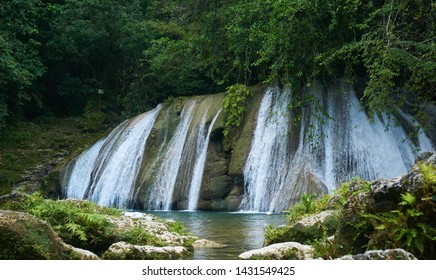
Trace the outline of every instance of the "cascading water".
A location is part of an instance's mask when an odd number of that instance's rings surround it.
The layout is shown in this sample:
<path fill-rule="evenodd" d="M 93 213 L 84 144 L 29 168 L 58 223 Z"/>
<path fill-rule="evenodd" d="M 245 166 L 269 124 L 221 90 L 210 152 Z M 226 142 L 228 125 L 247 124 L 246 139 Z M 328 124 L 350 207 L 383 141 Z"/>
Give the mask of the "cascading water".
<path fill-rule="evenodd" d="M 71 172 L 66 189 L 67 196 L 82 199 L 88 199 L 96 202 L 101 205 L 122 208 L 127 208 L 131 193 L 142 158 L 146 140 L 150 133 L 161 106 L 158 106 L 153 110 L 138 116 L 132 120 L 124 122 L 111 132 L 107 138 L 98 142 L 76 160 Z"/>
<path fill-rule="evenodd" d="M 174 135 L 168 145 L 167 151 L 164 157 L 155 181 L 151 187 L 149 192 L 149 196 L 147 205 L 149 209 L 158 210 L 171 210 L 173 193 L 177 177 L 181 163 L 182 154 L 188 131 L 190 125 L 193 117 L 193 111 L 195 107 L 195 102 L 193 101 L 186 104 L 181 114 L 181 120 Z"/>
<path fill-rule="evenodd" d="M 218 121 L 224 94 L 193 97 L 178 100 L 164 108 L 158 107 L 123 123 L 68 165 L 63 180 L 66 197 L 92 200 L 102 205 L 124 208 L 131 207 L 150 210 L 239 210 L 249 212 L 276 212 L 284 210 L 306 193 L 331 192 L 342 182 L 357 176 L 370 180 L 382 177 L 389 178 L 403 174 L 410 168 L 419 152 L 434 150 L 431 142 L 424 133 L 409 137 L 407 133 L 420 128 L 411 116 L 400 110 L 394 115 L 375 116 L 371 119 L 362 109 L 356 96 L 350 89 L 333 88 L 329 91 L 319 90 L 314 86 L 305 93 L 313 97 L 312 105 L 298 111 L 290 110 L 288 104 L 293 101 L 291 91 L 268 88 L 263 96 L 255 96 L 251 109 L 259 108 L 254 111 L 250 111 L 231 149 L 227 149 L 220 134 L 222 123 L 215 125 Z"/>
<path fill-rule="evenodd" d="M 432 151 L 431 141 L 422 132 L 418 137 L 418 143 L 414 143 L 410 140 L 402 127 L 394 125 L 393 116 L 384 115 L 380 118 L 375 116 L 372 124 L 370 119 L 362 109 L 354 93 L 350 91 L 342 91 L 339 95 L 330 90 L 323 99 L 319 90 L 311 93 L 319 103 L 315 103 L 325 108 L 329 117 L 320 117 L 314 105 L 301 113 L 300 131 L 288 131 L 289 119 L 286 115 L 275 119 L 270 117 L 272 112 L 284 112 L 288 103 L 289 93 L 268 90 L 262 99 L 253 140 L 244 171 L 245 194 L 241 204 L 241 211 L 272 212 L 284 210 L 303 193 L 316 189 L 334 190 L 338 184 L 355 176 L 370 180 L 382 177 L 387 178 L 396 177 L 408 171 L 419 151 Z M 414 119 L 401 111 L 400 115 L 410 126 Z M 290 138 L 299 144 L 292 152 L 289 146 Z"/>
<path fill-rule="evenodd" d="M 211 132 L 216 120 L 220 114 L 221 110 L 220 109 L 212 120 L 210 124 L 206 136 L 204 132 L 205 128 L 206 116 L 207 112 L 203 115 L 197 139 L 197 146 L 196 150 L 197 152 L 195 165 L 189 189 L 189 195 L 188 206 L 187 210 L 191 210 L 192 211 L 197 209 L 198 200 L 200 192 L 201 185 L 203 177 L 204 167 L 206 162 L 206 158 L 210 136 Z"/>
<path fill-rule="evenodd" d="M 287 108 L 289 101 L 289 93 L 277 94 L 276 89 L 269 89 L 265 94 L 262 100 L 258 114 L 257 123 L 250 152 L 247 159 L 244 170 L 245 186 L 245 195 L 241 204 L 242 211 L 253 211 L 257 212 L 269 210 L 270 203 L 283 187 L 286 184 L 285 179 L 287 174 L 288 160 L 287 144 L 288 140 L 288 127 Z"/>

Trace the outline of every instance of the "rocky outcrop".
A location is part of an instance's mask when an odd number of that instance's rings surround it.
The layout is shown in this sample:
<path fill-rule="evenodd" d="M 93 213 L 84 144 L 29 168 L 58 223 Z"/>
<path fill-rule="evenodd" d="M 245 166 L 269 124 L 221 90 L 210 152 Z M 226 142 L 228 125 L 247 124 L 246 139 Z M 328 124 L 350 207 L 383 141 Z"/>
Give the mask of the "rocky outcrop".
<path fill-rule="evenodd" d="M 60 259 L 64 260 L 81 259 L 99 259 L 96 255 L 91 252 L 81 249 L 75 248 L 63 242 L 48 223 L 29 214 L 5 210 L 0 210 L 0 259 L 16 259 L 20 260 L 31 259 Z"/>
<path fill-rule="evenodd" d="M 408 252 L 403 249 L 390 249 L 386 250 L 374 250 L 366 251 L 366 252 L 362 254 L 352 255 L 347 255 L 339 258 L 336 260 L 417 260 L 415 256 L 409 252 Z"/>
<path fill-rule="evenodd" d="M 331 210 L 327 210 L 312 216 L 309 216 L 302 219 L 289 226 L 282 226 L 280 233 L 271 238 L 267 240 L 267 244 L 278 243 L 288 241 L 293 241 L 303 243 L 309 240 L 320 238 L 327 234 L 327 235 L 331 235 L 335 232 L 339 222 L 339 218 L 340 214 L 339 211 Z"/>
<path fill-rule="evenodd" d="M 169 230 L 169 225 L 176 222 L 175 221 L 169 220 L 164 221 L 162 220 L 157 221 L 155 216 L 150 215 L 138 212 L 134 212 L 134 214 L 126 212 L 130 214 L 125 214 L 118 217 L 108 217 L 109 221 L 115 225 L 115 232 L 128 231 L 138 227 L 143 229 L 151 235 L 155 237 L 159 243 L 163 244 L 167 244 L 169 246 L 181 246 L 187 242 L 193 240 L 197 239 L 197 237 L 189 235 L 180 235 L 176 233 Z"/>
<path fill-rule="evenodd" d="M 424 187 L 424 176 L 420 168 L 421 165 L 431 165 L 436 166 L 436 153 L 424 153 L 416 159 L 415 164 L 407 174 L 391 179 L 382 179 L 371 182 L 367 182 L 365 186 L 356 181 L 350 184 L 349 196 L 342 211 L 339 226 L 335 234 L 337 254 L 345 254 L 351 252 L 354 254 L 361 253 L 362 248 L 369 244 L 373 246 L 380 246 L 381 241 L 377 241 L 377 236 L 374 232 L 374 227 L 378 224 L 371 224 L 371 218 L 367 219 L 369 215 L 380 215 L 384 213 L 392 213 L 392 211 L 405 211 L 405 214 L 401 212 L 397 215 L 403 215 L 404 227 L 420 227 L 425 225 L 430 229 L 435 227 L 436 213 L 434 203 L 435 198 L 430 196 L 436 191 L 436 186 Z M 416 210 L 422 212 L 416 217 L 408 217 L 407 210 L 401 210 L 402 196 L 407 193 L 416 198 L 416 203 L 422 203 Z M 421 233 L 424 229 L 417 229 Z"/>
<path fill-rule="evenodd" d="M 189 251 L 185 248 L 181 246 L 171 247 L 164 247 L 144 246 L 132 245 L 125 242 L 117 242 L 119 243 L 112 244 L 103 256 L 104 259 L 123 260 L 159 260 L 184 259 L 189 255 Z"/>
<path fill-rule="evenodd" d="M 244 260 L 288 260 L 292 259 L 295 260 L 299 260 L 312 259 L 314 250 L 312 246 L 308 245 L 303 245 L 299 243 L 295 242 L 286 242 L 284 243 L 279 243 L 271 245 L 266 247 L 245 252 L 239 255 L 239 259 Z"/>

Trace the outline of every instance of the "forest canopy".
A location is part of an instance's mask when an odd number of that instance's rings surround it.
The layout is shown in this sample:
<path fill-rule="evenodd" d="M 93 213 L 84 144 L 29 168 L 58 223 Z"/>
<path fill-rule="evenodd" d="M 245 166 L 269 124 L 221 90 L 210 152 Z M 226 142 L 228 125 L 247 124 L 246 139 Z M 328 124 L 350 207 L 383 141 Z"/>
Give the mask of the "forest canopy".
<path fill-rule="evenodd" d="M 125 0 L 10 0 L 0 2 L 0 130 L 16 119 L 31 119 L 42 114 L 53 114 L 59 116 L 79 116 L 102 98 L 102 110 L 115 112 L 126 117 L 147 110 L 170 97 L 202 94 L 222 91 L 234 84 L 278 83 L 290 87 L 297 92 L 317 80 L 327 83 L 336 79 L 345 79 L 350 82 L 363 84 L 363 100 L 370 110 L 377 112 L 389 108 L 389 103 L 402 101 L 406 91 L 415 103 L 435 101 L 436 69 L 435 21 L 436 3 L 430 0 L 205 0 Z"/>

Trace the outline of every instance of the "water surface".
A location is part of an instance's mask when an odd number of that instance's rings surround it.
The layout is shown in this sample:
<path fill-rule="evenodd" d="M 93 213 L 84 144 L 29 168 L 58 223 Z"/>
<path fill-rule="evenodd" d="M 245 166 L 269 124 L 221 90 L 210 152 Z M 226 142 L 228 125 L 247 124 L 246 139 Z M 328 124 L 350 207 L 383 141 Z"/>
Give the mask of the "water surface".
<path fill-rule="evenodd" d="M 223 248 L 196 248 L 192 259 L 211 260 L 219 260 L 238 259 L 238 255 L 246 251 L 263 247 L 265 228 L 269 225 L 276 226 L 287 223 L 286 217 L 282 215 L 266 215 L 262 213 L 251 214 L 245 213 L 211 212 L 204 212 L 172 211 L 164 212 L 154 211 L 150 213 L 159 217 L 180 221 L 191 232 L 201 238 L 208 239 L 227 246 Z"/>

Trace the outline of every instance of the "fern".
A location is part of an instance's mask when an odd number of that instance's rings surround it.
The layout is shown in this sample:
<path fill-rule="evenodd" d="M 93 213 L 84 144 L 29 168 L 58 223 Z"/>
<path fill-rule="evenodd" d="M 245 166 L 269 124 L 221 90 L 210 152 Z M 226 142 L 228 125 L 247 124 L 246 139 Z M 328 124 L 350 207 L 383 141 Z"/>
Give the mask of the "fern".
<path fill-rule="evenodd" d="M 431 195 L 432 193 L 436 192 L 436 169 L 435 165 L 431 164 L 427 165 L 423 164 L 419 166 L 420 173 L 423 175 L 423 186 L 424 194 L 427 196 Z"/>
<path fill-rule="evenodd" d="M 84 241 L 88 241 L 88 239 L 85 231 L 84 231 L 82 226 L 75 223 L 70 223 L 66 224 L 62 227 L 65 229 L 74 236 L 79 238 L 79 240 Z"/>

